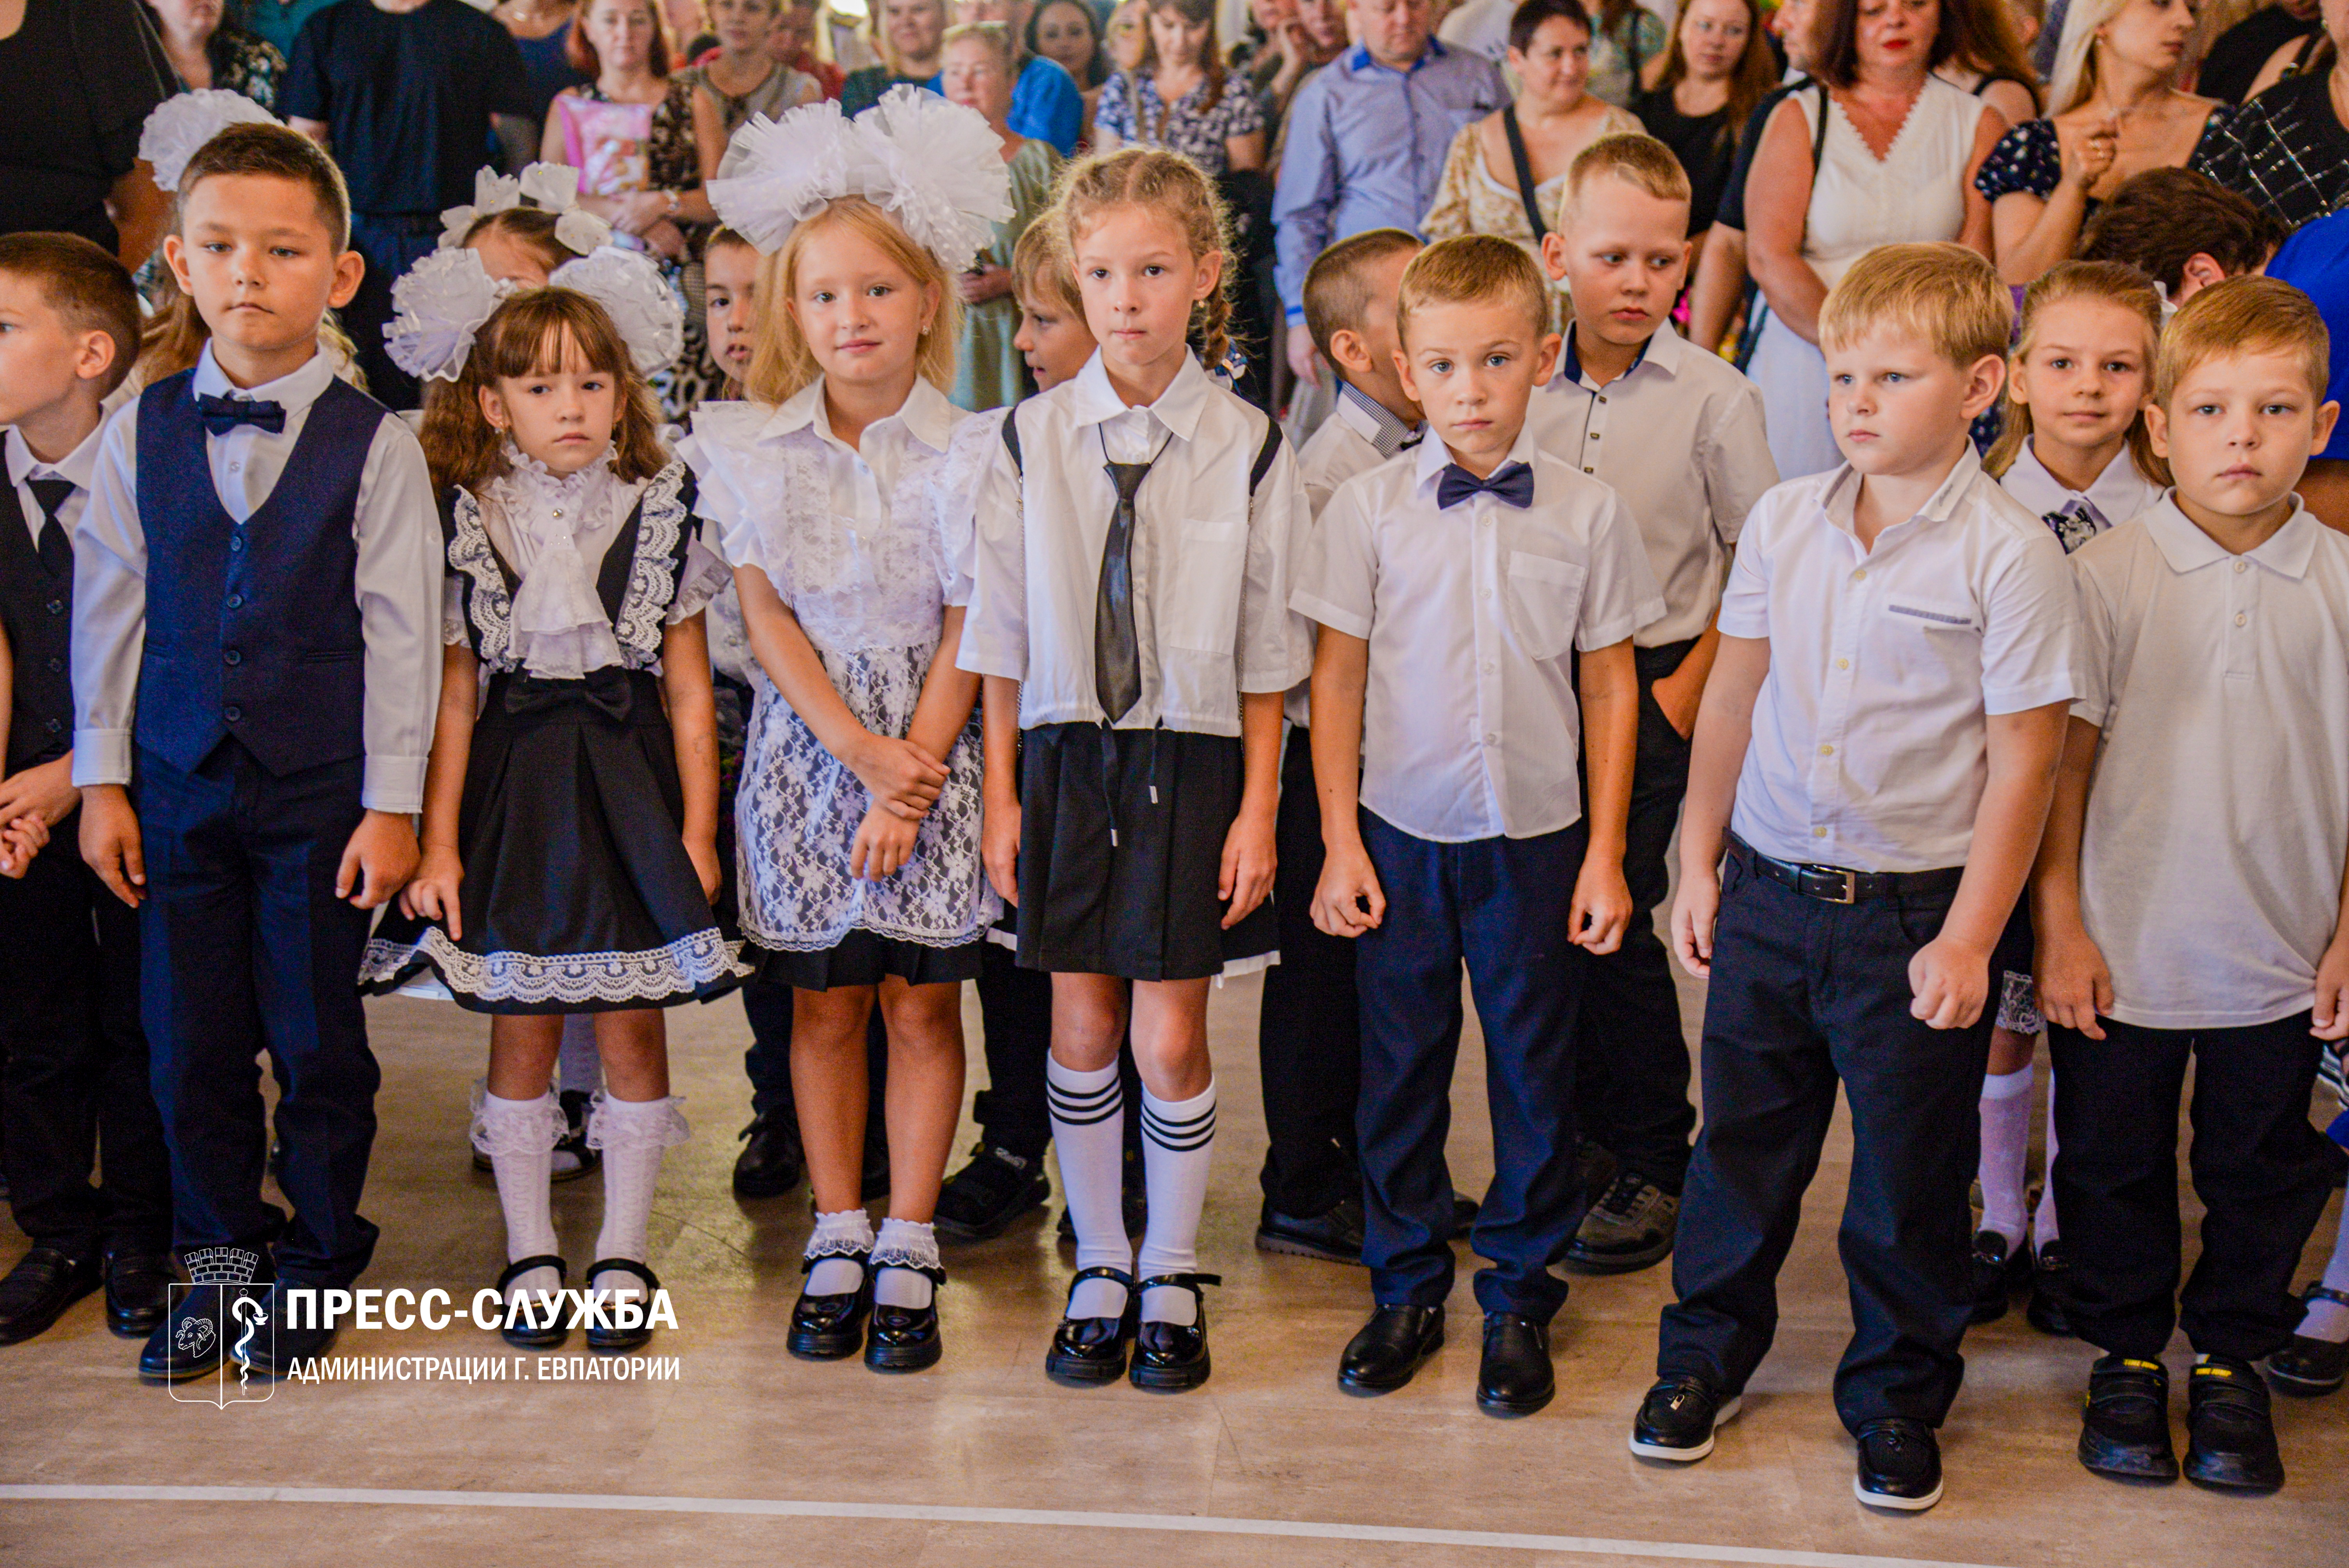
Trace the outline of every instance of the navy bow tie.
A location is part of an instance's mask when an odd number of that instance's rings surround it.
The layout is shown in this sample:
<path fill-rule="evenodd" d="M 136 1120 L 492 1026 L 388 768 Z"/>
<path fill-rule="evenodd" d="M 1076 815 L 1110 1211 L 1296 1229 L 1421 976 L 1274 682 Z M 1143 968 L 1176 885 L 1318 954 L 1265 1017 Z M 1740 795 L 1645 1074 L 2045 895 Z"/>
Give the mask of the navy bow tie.
<path fill-rule="evenodd" d="M 207 431 L 213 436 L 225 436 L 238 425 L 249 423 L 271 434 L 282 434 L 286 421 L 284 406 L 274 401 L 199 394 L 196 398 L 199 415 Z"/>
<path fill-rule="evenodd" d="M 1529 506 L 1535 495 L 1535 479 L 1528 466 L 1520 460 L 1504 464 L 1487 478 L 1480 479 L 1456 463 L 1447 465 L 1440 477 L 1438 493 L 1439 507 L 1447 509 L 1479 493 L 1488 493 L 1506 504 L 1521 509 Z"/>

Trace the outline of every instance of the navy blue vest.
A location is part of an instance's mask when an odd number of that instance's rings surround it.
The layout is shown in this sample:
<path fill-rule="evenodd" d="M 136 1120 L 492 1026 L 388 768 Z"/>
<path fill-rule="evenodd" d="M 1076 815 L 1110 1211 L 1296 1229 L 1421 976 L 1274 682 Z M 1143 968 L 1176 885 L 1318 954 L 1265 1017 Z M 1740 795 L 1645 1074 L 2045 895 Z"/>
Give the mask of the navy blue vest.
<path fill-rule="evenodd" d="M 274 775 L 363 756 L 364 636 L 357 599 L 354 522 L 361 475 L 385 408 L 336 379 L 309 410 L 284 473 L 264 504 L 243 524 L 234 523 L 215 493 L 189 372 L 159 382 L 141 395 L 137 429 L 137 500 L 148 555 L 145 641 L 135 722 L 136 742 L 183 770 L 194 770 L 223 738 L 233 735 Z"/>
<path fill-rule="evenodd" d="M 70 679 L 71 566 L 54 575 L 40 562 L 16 490 L 0 472 L 0 628 L 5 630 L 13 658 L 12 703 L 4 770 L 12 773 L 57 758 L 71 748 L 74 715 Z"/>

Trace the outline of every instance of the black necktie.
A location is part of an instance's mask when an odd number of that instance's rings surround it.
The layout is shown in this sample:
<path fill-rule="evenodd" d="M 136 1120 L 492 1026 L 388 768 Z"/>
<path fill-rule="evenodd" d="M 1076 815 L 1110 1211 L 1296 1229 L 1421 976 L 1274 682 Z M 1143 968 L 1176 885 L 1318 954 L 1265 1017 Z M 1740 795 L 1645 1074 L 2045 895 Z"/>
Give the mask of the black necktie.
<path fill-rule="evenodd" d="M 1535 481 L 1529 467 L 1520 460 L 1504 464 L 1486 478 L 1481 479 L 1456 463 L 1447 465 L 1440 478 L 1438 494 L 1439 508 L 1447 508 L 1480 493 L 1488 493 L 1507 505 L 1522 509 L 1529 505 L 1534 498 Z"/>
<path fill-rule="evenodd" d="M 1097 698 L 1112 724 L 1133 707 L 1141 694 L 1141 671 L 1133 600 L 1132 550 L 1136 516 L 1134 497 L 1154 462 L 1139 463 L 1104 462 L 1104 469 L 1117 490 L 1117 498 L 1106 536 L 1097 591 L 1094 662 Z"/>
<path fill-rule="evenodd" d="M 70 542 L 57 514 L 76 488 L 73 481 L 55 475 L 27 480 L 26 483 L 43 514 L 44 521 L 37 536 L 36 552 L 43 568 L 53 576 L 63 576 L 70 572 L 72 554 Z"/>
<path fill-rule="evenodd" d="M 282 434 L 285 422 L 285 407 L 274 401 L 199 394 L 196 399 L 200 417 L 207 431 L 213 436 L 225 436 L 238 425 L 249 423 L 268 433 Z"/>

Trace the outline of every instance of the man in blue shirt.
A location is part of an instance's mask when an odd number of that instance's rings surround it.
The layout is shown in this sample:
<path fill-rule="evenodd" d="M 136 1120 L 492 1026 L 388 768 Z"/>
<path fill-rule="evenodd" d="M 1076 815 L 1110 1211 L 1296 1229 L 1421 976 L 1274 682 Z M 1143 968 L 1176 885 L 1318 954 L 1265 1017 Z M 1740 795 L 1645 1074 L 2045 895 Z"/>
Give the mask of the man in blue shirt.
<path fill-rule="evenodd" d="M 1072 156 L 1083 126 L 1084 108 L 1081 89 L 1067 70 L 1056 62 L 1027 52 L 1024 40 L 1033 0 L 962 0 L 952 8 L 957 25 L 996 23 L 1004 25 L 1022 58 L 1007 121 L 1015 134 L 1051 144 L 1064 158 Z M 943 92 L 942 74 L 923 84 L 935 92 Z"/>
<path fill-rule="evenodd" d="M 1452 141 L 1462 128 L 1511 101 L 1499 68 L 1481 55 L 1448 47 L 1430 37 L 1431 0 L 1352 0 L 1350 13 L 1357 46 L 1305 80 L 1291 103 L 1274 207 L 1278 288 L 1287 315 L 1288 363 L 1302 380 L 1319 385 L 1313 345 L 1303 318 L 1303 284 L 1310 263 L 1330 243 L 1372 228 L 1393 227 L 1414 232 L 1434 197 Z"/>

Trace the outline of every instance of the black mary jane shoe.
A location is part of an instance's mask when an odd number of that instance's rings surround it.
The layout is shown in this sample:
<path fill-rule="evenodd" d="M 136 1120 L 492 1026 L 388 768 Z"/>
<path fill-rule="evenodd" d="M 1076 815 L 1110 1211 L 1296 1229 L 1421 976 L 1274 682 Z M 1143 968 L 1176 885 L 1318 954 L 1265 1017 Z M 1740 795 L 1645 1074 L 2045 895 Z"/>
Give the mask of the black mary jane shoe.
<path fill-rule="evenodd" d="M 609 1258 L 592 1263 L 583 1277 L 589 1291 L 595 1291 L 599 1275 L 613 1272 L 633 1274 L 642 1283 L 644 1294 L 640 1321 L 634 1326 L 621 1327 L 615 1315 L 616 1305 L 606 1303 L 602 1323 L 591 1318 L 584 1337 L 589 1350 L 610 1354 L 632 1352 L 648 1343 L 654 1334 L 648 1320 L 654 1294 L 662 1288 L 652 1269 L 639 1261 L 624 1258 Z"/>
<path fill-rule="evenodd" d="M 2271 1355 L 2266 1364 L 2267 1377 L 2278 1391 L 2293 1397 L 2311 1398 L 2333 1393 L 2349 1378 L 2349 1343 L 2337 1343 L 2295 1334 L 2286 1346 Z M 2349 1307 L 2349 1294 L 2313 1282 L 2302 1295 L 2303 1303 L 2323 1298 Z"/>
<path fill-rule="evenodd" d="M 947 1282 L 944 1269 L 894 1262 L 879 1266 L 909 1270 L 927 1277 L 933 1284 L 932 1303 L 926 1307 L 911 1308 L 875 1303 L 871 1312 L 864 1355 L 865 1366 L 875 1372 L 895 1373 L 918 1371 L 937 1364 L 942 1356 L 943 1345 L 936 1293 Z"/>
<path fill-rule="evenodd" d="M 567 1279 L 565 1261 L 554 1254 L 539 1254 L 512 1263 L 500 1274 L 495 1287 L 502 1300 L 501 1336 L 510 1345 L 521 1349 L 542 1350 L 559 1346 L 568 1337 L 563 1312 L 564 1302 L 559 1294 Z M 534 1295 L 527 1294 L 518 1302 L 508 1303 L 505 1294 L 515 1279 L 539 1268 L 551 1268 L 558 1274 L 557 1300 L 545 1310 L 545 1322 L 541 1321 L 542 1307 Z"/>
<path fill-rule="evenodd" d="M 1126 1291 L 1125 1309 L 1121 1315 L 1081 1318 L 1064 1315 L 1056 1330 L 1044 1364 L 1048 1376 L 1058 1382 L 1082 1387 L 1107 1385 L 1119 1379 L 1127 1370 L 1127 1343 L 1136 1333 L 1140 1296 L 1132 1275 L 1123 1270 L 1097 1265 L 1079 1271 L 1070 1283 L 1071 1302 L 1078 1285 L 1094 1278 L 1113 1281 Z"/>
<path fill-rule="evenodd" d="M 2028 1275 L 2030 1266 L 2028 1251 L 2010 1246 L 2002 1233 L 1986 1229 L 1975 1233 L 1970 1264 L 1972 1306 L 1969 1322 L 1977 1326 L 2003 1317 L 2009 1310 L 2011 1292 Z"/>
<path fill-rule="evenodd" d="M 2026 1319 L 2037 1331 L 2059 1338 L 2076 1337 L 2066 1297 L 2070 1269 L 2060 1237 L 2036 1248 L 2031 1254 L 2031 1290 L 2026 1307 Z"/>
<path fill-rule="evenodd" d="M 785 1347 L 793 1357 L 812 1360 L 837 1360 L 856 1355 L 864 1343 L 865 1320 L 872 1309 L 872 1275 L 867 1251 L 802 1258 L 802 1274 L 810 1273 L 818 1262 L 842 1258 L 856 1263 L 862 1272 L 858 1287 L 853 1292 L 817 1295 L 803 1291 L 793 1308 Z"/>
<path fill-rule="evenodd" d="M 1212 1371 L 1202 1285 L 1221 1285 L 1220 1275 L 1195 1273 L 1152 1276 L 1140 1281 L 1133 1298 L 1138 1312 L 1141 1297 L 1153 1288 L 1186 1288 L 1195 1295 L 1196 1315 L 1191 1325 L 1140 1321 L 1127 1377 L 1135 1387 L 1154 1391 L 1179 1393 L 1206 1384 Z"/>

